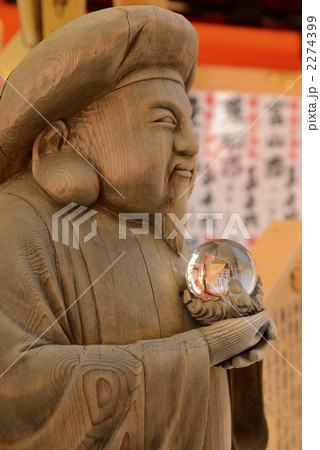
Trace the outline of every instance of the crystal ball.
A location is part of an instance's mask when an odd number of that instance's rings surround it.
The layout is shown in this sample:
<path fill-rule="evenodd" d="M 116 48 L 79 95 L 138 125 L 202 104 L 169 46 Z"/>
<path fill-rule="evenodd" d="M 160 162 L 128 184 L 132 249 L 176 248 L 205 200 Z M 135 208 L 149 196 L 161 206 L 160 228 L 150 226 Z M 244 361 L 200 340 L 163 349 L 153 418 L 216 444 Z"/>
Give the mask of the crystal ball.
<path fill-rule="evenodd" d="M 228 291 L 228 287 L 230 279 L 236 279 L 240 281 L 247 292 L 251 295 L 256 285 L 258 274 L 254 260 L 248 250 L 243 246 L 231 240 L 223 239 L 215 239 L 206 242 L 198 247 L 191 255 L 186 271 L 186 280 L 188 288 L 195 296 L 205 300 L 217 300 L 222 297 L 225 297 Z"/>

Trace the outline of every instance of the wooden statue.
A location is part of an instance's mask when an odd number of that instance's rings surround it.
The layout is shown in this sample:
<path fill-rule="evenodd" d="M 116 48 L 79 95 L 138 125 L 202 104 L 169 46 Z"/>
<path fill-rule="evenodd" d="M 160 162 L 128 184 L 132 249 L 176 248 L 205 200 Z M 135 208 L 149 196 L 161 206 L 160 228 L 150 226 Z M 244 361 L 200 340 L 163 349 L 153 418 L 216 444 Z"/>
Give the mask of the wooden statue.
<path fill-rule="evenodd" d="M 197 35 L 191 24 L 181 16 L 160 8 L 135 6 L 124 8 L 112 8 L 84 16 L 60 28 L 35 47 L 15 69 L 4 86 L 0 102 L 0 212 L 1 216 L 0 253 L 0 449 L 8 449 L 192 449 L 230 449 L 232 444 L 237 449 L 261 449 L 266 447 L 267 435 L 261 391 L 261 363 L 250 365 L 262 359 L 269 345 L 256 330 L 265 330 L 265 339 L 275 339 L 275 328 L 266 310 L 245 318 L 231 318 L 203 326 L 191 315 L 204 317 L 197 301 L 185 292 L 184 272 L 188 255 L 183 239 L 165 213 L 174 212 L 180 219 L 187 210 L 188 193 L 179 197 L 195 179 L 198 146 L 192 131 L 191 108 L 187 94 L 194 78 L 197 54 Z M 96 235 L 89 240 L 79 238 L 79 249 L 53 236 L 53 217 L 72 202 L 96 214 L 81 224 L 81 233 L 86 236 L 96 227 Z M 132 231 L 140 226 L 138 221 L 127 221 L 126 239 L 119 239 L 119 213 L 148 213 L 150 218 L 150 234 L 138 234 Z M 247 308 L 248 299 L 237 282 L 232 294 L 240 308 Z M 154 213 L 163 213 L 163 239 L 155 239 Z M 76 216 L 66 219 L 75 226 Z M 175 230 L 174 239 L 167 238 Z"/>

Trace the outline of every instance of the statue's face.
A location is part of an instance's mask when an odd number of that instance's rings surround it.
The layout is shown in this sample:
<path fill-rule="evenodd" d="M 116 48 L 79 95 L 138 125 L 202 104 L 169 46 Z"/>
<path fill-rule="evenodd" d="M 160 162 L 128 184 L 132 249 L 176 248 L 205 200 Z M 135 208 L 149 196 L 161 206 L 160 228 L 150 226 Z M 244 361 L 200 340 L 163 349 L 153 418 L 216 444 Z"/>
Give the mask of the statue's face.
<path fill-rule="evenodd" d="M 99 201 L 115 211 L 154 212 L 161 210 L 169 193 L 179 196 L 193 183 L 195 175 L 196 155 L 198 151 L 198 145 L 194 135 L 191 117 L 192 109 L 187 95 L 183 87 L 177 82 L 165 79 L 156 79 L 137 82 L 121 88 L 92 104 L 89 109 L 89 116 L 84 131 L 88 144 L 88 156 L 102 174 L 122 195 L 124 199 L 107 183 L 101 179 L 101 193 Z"/>

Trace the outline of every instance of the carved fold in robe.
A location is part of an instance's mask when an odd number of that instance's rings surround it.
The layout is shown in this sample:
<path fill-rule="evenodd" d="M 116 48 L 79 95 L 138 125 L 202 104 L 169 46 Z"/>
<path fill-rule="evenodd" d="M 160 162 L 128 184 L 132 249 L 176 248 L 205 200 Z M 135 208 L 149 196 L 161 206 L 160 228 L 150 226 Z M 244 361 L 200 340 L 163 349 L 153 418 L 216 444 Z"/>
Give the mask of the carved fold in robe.
<path fill-rule="evenodd" d="M 227 372 L 219 368 L 210 368 L 207 344 L 196 324 L 184 307 L 179 293 L 184 287 L 183 275 L 185 263 L 161 240 L 156 240 L 151 236 L 139 236 L 128 233 L 127 240 L 118 240 L 118 222 L 115 216 L 97 204 L 93 207 L 99 213 L 81 225 L 80 250 L 73 248 L 71 223 L 69 245 L 63 245 L 60 225 L 58 242 L 52 240 L 52 215 L 62 207 L 51 200 L 34 182 L 31 174 L 16 177 L 0 187 L 0 374 L 0 448 L 28 449 L 47 448 L 71 449 L 75 448 L 134 449 L 231 449 L 230 406 Z M 97 235 L 84 244 L 83 236 L 89 234 L 93 220 L 97 220 Z M 127 252 L 115 263 L 123 252 Z"/>

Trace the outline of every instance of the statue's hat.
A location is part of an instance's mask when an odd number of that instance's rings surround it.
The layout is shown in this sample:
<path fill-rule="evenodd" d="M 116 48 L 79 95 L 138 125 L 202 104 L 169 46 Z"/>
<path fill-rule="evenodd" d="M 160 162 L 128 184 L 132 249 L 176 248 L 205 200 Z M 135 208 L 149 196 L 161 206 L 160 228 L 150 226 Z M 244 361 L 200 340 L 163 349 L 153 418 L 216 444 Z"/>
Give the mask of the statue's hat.
<path fill-rule="evenodd" d="M 81 17 L 61 27 L 31 50 L 12 72 L 3 87 L 0 102 L 0 183 L 21 170 L 30 158 L 32 146 L 36 137 L 48 124 L 59 119 L 63 120 L 80 111 L 99 98 L 126 84 L 135 80 L 159 77 L 178 78 L 188 92 L 194 79 L 198 46 L 198 39 L 195 29 L 184 17 L 167 10 L 150 6 L 130 6 L 104 9 Z"/>

